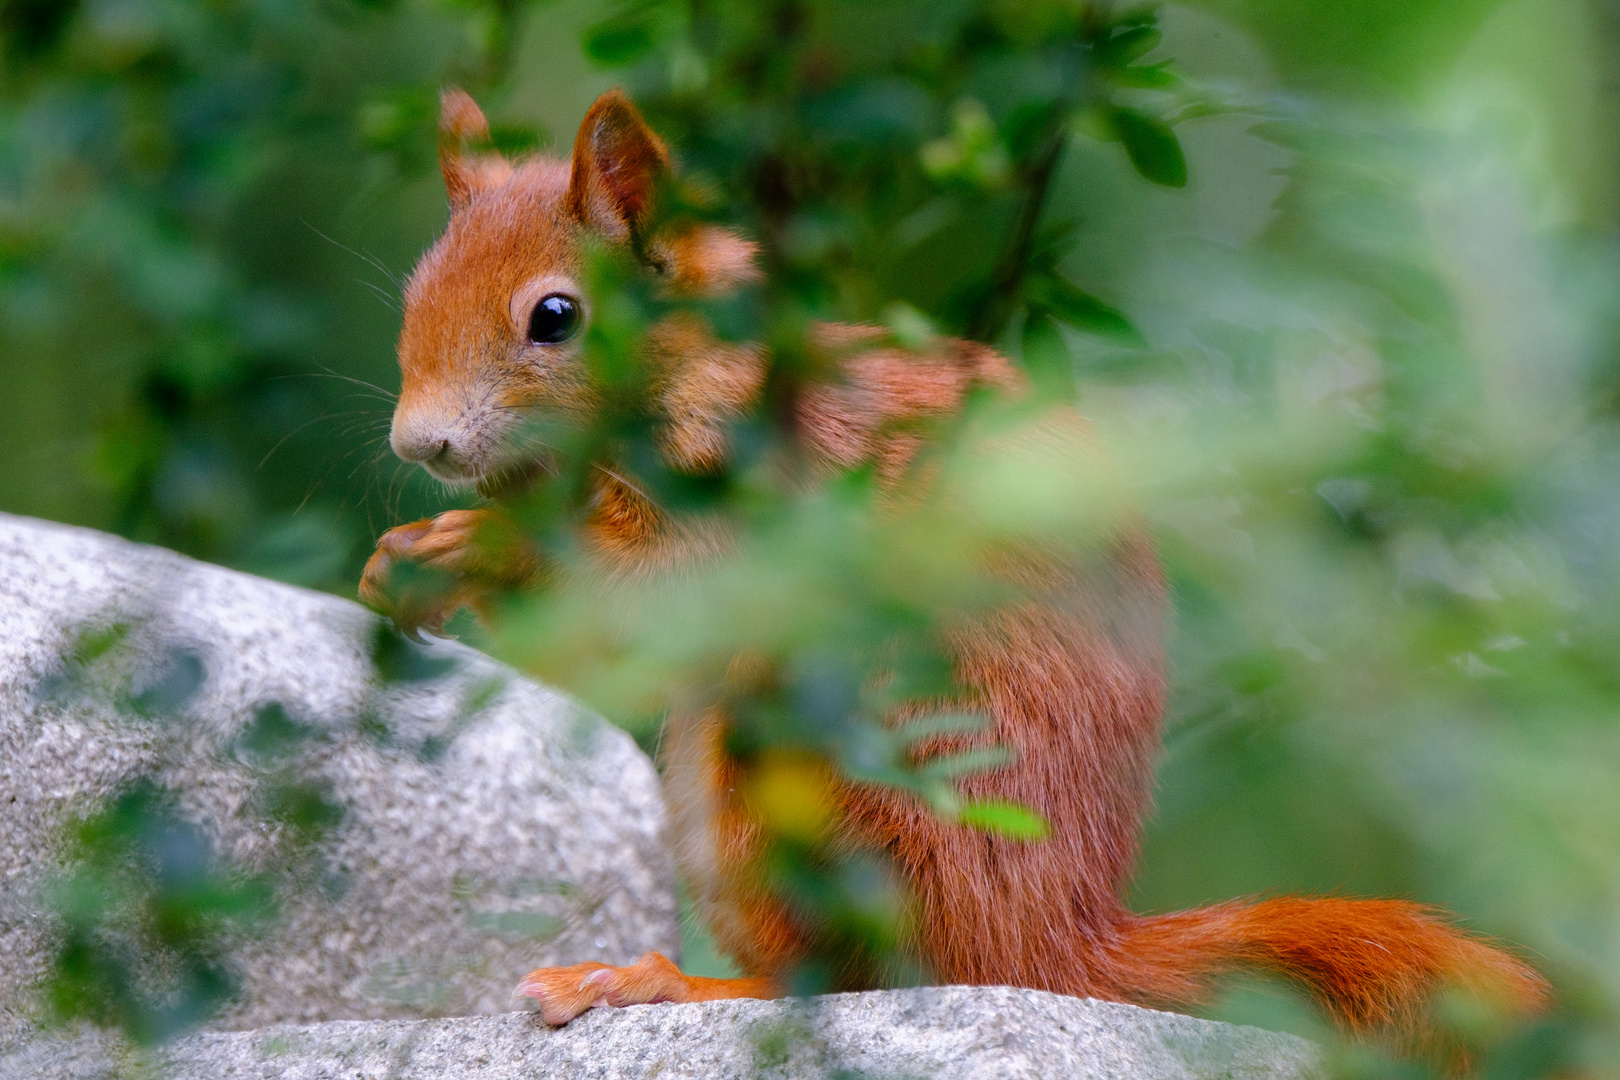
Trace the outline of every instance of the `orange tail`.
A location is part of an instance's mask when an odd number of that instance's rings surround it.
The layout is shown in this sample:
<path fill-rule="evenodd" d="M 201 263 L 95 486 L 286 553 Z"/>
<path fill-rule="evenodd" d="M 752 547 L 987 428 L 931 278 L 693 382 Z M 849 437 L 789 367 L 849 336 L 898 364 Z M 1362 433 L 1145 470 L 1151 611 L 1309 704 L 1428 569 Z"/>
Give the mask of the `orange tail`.
<path fill-rule="evenodd" d="M 1300 981 L 1338 1022 L 1355 1032 L 1420 1030 L 1424 1008 L 1436 991 L 1451 986 L 1474 994 L 1510 1013 L 1522 1015 L 1542 1009 L 1550 997 L 1550 986 L 1539 974 L 1511 955 L 1453 926 L 1431 909 L 1403 901 L 1284 897 L 1249 903 L 1238 901 L 1166 915 L 1133 917 L 1125 927 L 1118 961 L 1126 991 L 1146 1002 L 1190 1004 L 1206 999 L 1210 977 L 1237 967 L 1258 967 Z"/>

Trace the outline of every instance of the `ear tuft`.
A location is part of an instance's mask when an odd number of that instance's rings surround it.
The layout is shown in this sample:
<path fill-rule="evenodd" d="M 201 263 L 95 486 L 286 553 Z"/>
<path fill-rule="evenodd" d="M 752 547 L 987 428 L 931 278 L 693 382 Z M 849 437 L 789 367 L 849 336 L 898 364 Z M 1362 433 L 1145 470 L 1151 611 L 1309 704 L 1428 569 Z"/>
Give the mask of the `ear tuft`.
<path fill-rule="evenodd" d="M 459 147 L 470 141 L 488 141 L 490 129 L 485 115 L 472 97 L 462 88 L 451 86 L 444 89 L 441 94 L 439 127 L 442 140 L 455 143 Z"/>
<path fill-rule="evenodd" d="M 613 89 L 600 96 L 585 116 L 575 142 L 567 206 L 576 219 L 618 241 L 627 240 L 639 231 L 649 216 L 658 181 L 669 165 L 668 152 L 662 140 L 653 132 L 622 90 Z"/>
<path fill-rule="evenodd" d="M 490 129 L 485 115 L 470 95 L 458 87 L 447 87 L 442 91 L 439 131 L 439 158 L 452 212 L 462 209 L 476 192 L 503 183 L 511 174 L 511 166 L 497 153 L 483 153 L 470 150 L 469 144 L 483 144 L 489 141 Z"/>

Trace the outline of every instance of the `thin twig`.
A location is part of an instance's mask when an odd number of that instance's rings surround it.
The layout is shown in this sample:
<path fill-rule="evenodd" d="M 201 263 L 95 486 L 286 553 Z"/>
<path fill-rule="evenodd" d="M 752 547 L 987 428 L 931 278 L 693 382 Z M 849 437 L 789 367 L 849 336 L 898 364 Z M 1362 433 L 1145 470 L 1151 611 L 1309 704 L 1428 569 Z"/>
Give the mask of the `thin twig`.
<path fill-rule="evenodd" d="M 979 307 L 967 330 L 971 338 L 988 343 L 998 336 L 1016 311 L 1026 272 L 1035 249 L 1040 222 L 1057 168 L 1068 142 L 1068 126 L 1072 110 L 1079 102 L 1089 72 L 1082 61 L 1072 83 L 1054 104 L 1053 113 L 1041 138 L 1040 151 L 1025 174 L 1027 193 L 1006 252 L 993 276 L 989 295 Z M 1112 16 L 1112 4 L 1107 0 L 1094 0 L 1084 9 L 1079 33 L 1082 55 L 1089 51 L 1088 45 L 1102 36 Z"/>
<path fill-rule="evenodd" d="M 1059 106 L 1056 121 L 1048 132 L 1040 154 L 1029 174 L 1028 191 L 1007 250 L 992 280 L 990 295 L 978 310 L 977 316 L 969 328 L 969 336 L 976 340 L 989 342 L 999 335 L 1015 311 L 1026 270 L 1033 252 L 1039 224 L 1057 165 L 1067 142 L 1067 107 Z"/>

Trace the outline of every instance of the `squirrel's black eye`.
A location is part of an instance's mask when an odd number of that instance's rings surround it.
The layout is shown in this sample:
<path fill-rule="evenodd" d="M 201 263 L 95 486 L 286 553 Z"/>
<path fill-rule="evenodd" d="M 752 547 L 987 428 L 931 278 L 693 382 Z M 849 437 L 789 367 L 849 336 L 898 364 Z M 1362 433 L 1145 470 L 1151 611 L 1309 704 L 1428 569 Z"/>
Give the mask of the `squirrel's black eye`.
<path fill-rule="evenodd" d="M 577 302 L 562 294 L 550 294 L 539 300 L 531 314 L 528 330 L 528 338 L 534 344 L 555 344 L 565 341 L 574 335 L 580 323 L 580 311 Z"/>

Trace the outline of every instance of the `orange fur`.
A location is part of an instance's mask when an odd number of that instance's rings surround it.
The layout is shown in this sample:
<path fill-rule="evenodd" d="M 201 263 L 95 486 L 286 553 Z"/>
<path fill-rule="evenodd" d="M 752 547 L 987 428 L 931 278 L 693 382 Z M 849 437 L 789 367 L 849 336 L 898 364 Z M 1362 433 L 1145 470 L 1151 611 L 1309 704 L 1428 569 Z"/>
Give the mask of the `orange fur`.
<path fill-rule="evenodd" d="M 691 295 L 723 295 L 745 284 L 758 280 L 760 275 L 754 260 L 758 246 L 721 227 L 708 225 L 695 225 L 655 237 L 648 246 L 649 261 L 662 266 L 673 291 Z"/>
<path fill-rule="evenodd" d="M 885 852 L 911 889 L 910 944 L 933 977 L 948 982 L 1015 985 L 1127 1001 L 1181 1006 L 1205 999 L 1212 977 L 1237 965 L 1261 966 L 1300 980 L 1350 1030 L 1420 1026 L 1423 1004 L 1448 984 L 1476 991 L 1516 1012 L 1539 1007 L 1548 987 L 1530 968 L 1423 907 L 1402 901 L 1285 897 L 1155 916 L 1133 915 L 1122 904 L 1149 798 L 1165 690 L 1162 632 L 1166 593 L 1152 548 L 1138 527 L 1127 526 L 1086 566 L 1031 552 L 1005 552 L 997 571 L 1023 587 L 1029 598 L 951 632 L 965 703 L 992 718 L 986 732 L 929 740 L 924 754 L 999 744 L 1014 750 L 1013 762 L 960 780 L 963 796 L 1017 799 L 1051 823 L 1050 839 L 1028 844 L 948 824 L 906 793 L 833 782 L 835 842 Z M 397 450 L 447 479 L 484 482 L 532 466 L 536 452 L 514 441 L 523 410 L 589 411 L 593 398 L 575 344 L 535 345 L 524 338 L 525 310 L 546 290 L 578 292 L 579 242 L 587 232 L 635 245 L 673 289 L 711 293 L 753 279 L 752 245 L 718 229 L 641 238 L 668 152 L 620 92 L 605 94 L 586 116 L 569 163 L 535 159 L 508 164 L 466 155 L 462 143 L 487 131 L 470 98 L 446 93 L 444 171 L 455 211 L 447 231 L 412 275 L 399 347 L 403 386 L 392 436 Z M 810 931 L 766 886 L 757 865 L 766 837 L 738 765 L 724 753 L 725 716 L 713 711 L 669 718 L 662 755 L 681 863 L 721 943 L 754 977 L 738 980 L 693 979 L 654 953 L 627 969 L 590 964 L 532 972 L 519 987 L 557 1024 L 594 1005 L 780 994 L 783 975 L 811 949 Z M 828 375 L 799 394 L 794 419 L 807 455 L 828 471 L 871 463 L 892 489 L 901 486 L 931 419 L 951 415 L 977 385 L 1017 392 L 1022 382 L 1009 361 L 979 344 L 942 339 L 919 353 L 891 347 L 877 327 L 813 326 L 808 344 Z M 701 473 L 725 462 L 727 422 L 753 403 L 765 377 L 762 351 L 721 343 L 697 320 L 673 319 L 654 328 L 648 343 L 664 422 L 662 448 L 673 467 Z M 396 561 L 414 558 L 461 575 L 445 607 L 470 602 L 480 587 L 534 581 L 540 562 L 521 544 L 452 555 L 447 549 L 481 543 L 468 521 L 446 515 L 389 532 L 367 572 L 361 593 L 405 622 L 433 626 L 445 611 L 390 607 L 385 580 Z M 654 507 L 611 462 L 600 462 L 597 494 L 581 532 L 611 573 L 653 573 L 705 548 L 702 531 Z M 1070 437 L 1083 425 L 1073 415 L 1051 421 Z M 731 677 L 746 678 L 751 665 L 740 658 Z M 850 970 L 856 985 L 873 973 Z"/>
<path fill-rule="evenodd" d="M 712 472 L 722 466 L 729 455 L 727 422 L 741 416 L 758 397 L 764 383 L 765 363 L 762 349 L 719 342 L 707 325 L 694 316 L 674 316 L 651 327 L 646 346 L 657 371 L 655 391 L 667 421 L 660 433 L 660 446 L 671 466 L 692 473 Z"/>

